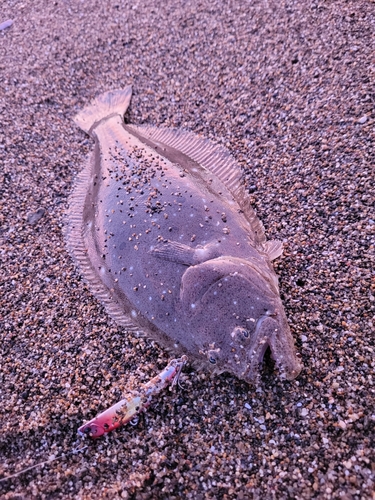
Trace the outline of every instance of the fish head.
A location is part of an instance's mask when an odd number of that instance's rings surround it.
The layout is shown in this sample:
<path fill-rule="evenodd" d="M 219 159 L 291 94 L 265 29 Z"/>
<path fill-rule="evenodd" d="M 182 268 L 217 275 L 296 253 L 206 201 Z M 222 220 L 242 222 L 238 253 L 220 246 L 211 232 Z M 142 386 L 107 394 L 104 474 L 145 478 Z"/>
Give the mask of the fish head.
<path fill-rule="evenodd" d="M 244 260 L 221 257 L 190 268 L 186 271 L 182 281 L 181 299 L 184 304 L 186 319 L 199 347 L 199 359 L 216 373 L 229 372 L 248 382 L 254 382 L 258 375 L 260 366 L 268 347 L 282 378 L 290 380 L 297 377 L 302 368 L 295 351 L 293 339 L 286 318 L 277 287 L 267 275 Z"/>

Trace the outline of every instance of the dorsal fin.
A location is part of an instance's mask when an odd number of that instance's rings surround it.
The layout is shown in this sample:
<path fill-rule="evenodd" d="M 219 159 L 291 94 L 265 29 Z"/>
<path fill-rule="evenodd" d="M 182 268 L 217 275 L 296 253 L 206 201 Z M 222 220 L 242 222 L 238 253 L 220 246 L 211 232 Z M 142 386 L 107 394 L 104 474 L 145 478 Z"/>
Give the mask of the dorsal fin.
<path fill-rule="evenodd" d="M 264 227 L 250 204 L 249 198 L 242 181 L 242 172 L 240 167 L 227 149 L 220 145 L 215 144 L 211 140 L 197 136 L 196 134 L 184 130 L 150 126 L 145 126 L 127 125 L 127 129 L 132 129 L 140 135 L 151 141 L 162 148 L 163 145 L 174 148 L 182 153 L 198 164 L 204 169 L 214 174 L 225 186 L 231 193 L 245 215 L 257 237 L 257 243 L 262 243 L 266 240 L 264 232 Z"/>

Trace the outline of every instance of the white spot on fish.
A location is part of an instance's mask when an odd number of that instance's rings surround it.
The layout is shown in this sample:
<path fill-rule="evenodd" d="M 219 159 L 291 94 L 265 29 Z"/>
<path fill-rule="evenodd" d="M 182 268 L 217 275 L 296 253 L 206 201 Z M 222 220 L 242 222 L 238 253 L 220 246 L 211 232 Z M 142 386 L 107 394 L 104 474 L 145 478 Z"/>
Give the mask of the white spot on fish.
<path fill-rule="evenodd" d="M 191 307 L 193 310 L 196 306 L 196 304 L 192 303 L 191 306 Z"/>
<path fill-rule="evenodd" d="M 138 317 L 137 316 L 137 312 L 134 310 L 131 311 L 131 316 L 134 318 Z"/>

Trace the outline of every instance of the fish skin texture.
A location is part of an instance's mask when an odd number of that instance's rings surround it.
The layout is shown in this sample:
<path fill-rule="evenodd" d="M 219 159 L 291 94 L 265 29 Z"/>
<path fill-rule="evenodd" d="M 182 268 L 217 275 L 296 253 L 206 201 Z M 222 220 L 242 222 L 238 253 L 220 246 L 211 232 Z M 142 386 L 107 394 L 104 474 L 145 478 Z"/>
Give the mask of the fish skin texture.
<path fill-rule="evenodd" d="M 241 171 L 227 150 L 189 132 L 148 126 L 126 125 L 122 118 L 131 100 L 131 86 L 102 94 L 76 116 L 75 122 L 95 140 L 95 147 L 77 180 L 70 202 L 67 227 L 68 247 L 95 296 L 105 305 L 110 315 L 122 326 L 153 338 L 179 354 L 186 354 L 191 362 L 217 373 L 229 372 L 251 383 L 257 378 L 265 350 L 269 347 L 281 377 L 291 379 L 296 377 L 301 369 L 280 297 L 277 279 L 271 261 L 282 253 L 281 242 L 266 240 L 263 227 L 248 202 L 248 197 L 241 181 Z"/>

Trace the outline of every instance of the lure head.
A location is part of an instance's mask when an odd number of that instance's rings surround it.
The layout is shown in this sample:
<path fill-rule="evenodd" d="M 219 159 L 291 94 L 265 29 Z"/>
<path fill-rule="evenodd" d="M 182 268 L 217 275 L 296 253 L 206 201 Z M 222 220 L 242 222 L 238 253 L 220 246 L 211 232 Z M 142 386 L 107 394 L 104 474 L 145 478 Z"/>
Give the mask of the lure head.
<path fill-rule="evenodd" d="M 227 371 L 248 382 L 253 382 L 256 378 L 266 350 L 270 349 L 281 377 L 290 380 L 295 378 L 301 370 L 301 365 L 296 355 L 293 341 L 281 301 L 276 283 L 271 274 L 262 271 L 243 260 L 223 257 L 189 268 L 183 278 L 183 287 L 181 293 L 189 328 L 196 331 L 195 337 L 199 347 L 199 359 L 215 372 L 219 373 Z"/>
<path fill-rule="evenodd" d="M 78 430 L 78 434 L 83 437 L 88 436 L 94 439 L 100 437 L 111 430 L 107 424 L 102 425 L 95 423 L 91 421 L 81 426 Z"/>

